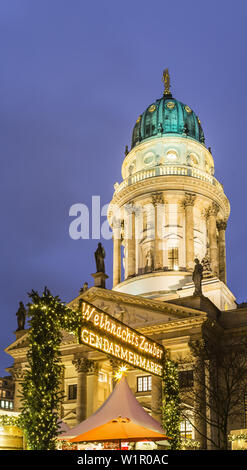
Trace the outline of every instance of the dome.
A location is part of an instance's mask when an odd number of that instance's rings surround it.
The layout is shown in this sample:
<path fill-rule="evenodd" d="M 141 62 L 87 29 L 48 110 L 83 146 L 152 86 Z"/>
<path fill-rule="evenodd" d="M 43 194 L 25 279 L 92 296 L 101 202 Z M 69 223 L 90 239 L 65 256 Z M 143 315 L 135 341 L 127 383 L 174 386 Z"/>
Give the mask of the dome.
<path fill-rule="evenodd" d="M 151 104 L 137 120 L 133 130 L 131 149 L 141 142 L 152 137 L 160 137 L 169 134 L 178 134 L 183 137 L 190 137 L 202 143 L 205 141 L 203 131 L 199 119 L 190 107 L 173 98 L 171 93 L 167 93 L 160 99 Z"/>

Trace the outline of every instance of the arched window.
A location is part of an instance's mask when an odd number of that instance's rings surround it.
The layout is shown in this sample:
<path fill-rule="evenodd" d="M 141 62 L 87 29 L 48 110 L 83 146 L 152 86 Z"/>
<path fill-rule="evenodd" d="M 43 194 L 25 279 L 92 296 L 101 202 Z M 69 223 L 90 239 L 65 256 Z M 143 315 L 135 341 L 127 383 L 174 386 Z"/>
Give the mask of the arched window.
<path fill-rule="evenodd" d="M 179 265 L 178 262 L 178 247 L 170 247 L 168 250 L 168 269 L 171 270 L 178 270 Z"/>

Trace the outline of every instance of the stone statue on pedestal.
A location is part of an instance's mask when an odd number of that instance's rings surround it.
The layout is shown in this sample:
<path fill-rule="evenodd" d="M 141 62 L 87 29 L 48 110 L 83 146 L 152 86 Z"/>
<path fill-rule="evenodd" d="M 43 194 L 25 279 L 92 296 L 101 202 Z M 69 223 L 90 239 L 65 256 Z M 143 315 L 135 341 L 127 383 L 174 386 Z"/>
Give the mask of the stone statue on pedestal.
<path fill-rule="evenodd" d="M 23 302 L 19 302 L 19 308 L 16 314 L 17 318 L 18 326 L 17 331 L 23 330 L 25 329 L 26 311 Z"/>
<path fill-rule="evenodd" d="M 94 286 L 97 287 L 101 288 L 105 288 L 105 280 L 109 278 L 108 277 L 105 273 L 105 265 L 104 261 L 105 257 L 105 251 L 101 243 L 99 241 L 97 249 L 94 254 L 95 255 L 96 267 L 96 273 L 93 273 L 92 276 L 94 279 Z"/>
<path fill-rule="evenodd" d="M 149 250 L 147 253 L 146 257 L 145 272 L 151 272 L 153 268 L 153 255 L 152 250 Z"/>
<path fill-rule="evenodd" d="M 199 295 L 197 296 L 202 296 L 202 288 L 201 283 L 202 285 L 203 272 L 203 268 L 202 263 L 201 265 L 199 261 L 197 258 L 193 261 L 195 262 L 195 267 L 192 275 L 192 279 L 195 285 L 195 290 L 193 294 L 194 296 Z"/>
<path fill-rule="evenodd" d="M 94 254 L 95 254 L 96 268 L 96 272 L 99 273 L 105 273 L 105 264 L 104 260 L 105 256 L 105 251 L 101 243 L 99 241 L 97 249 Z"/>
<path fill-rule="evenodd" d="M 79 293 L 81 294 L 87 291 L 88 289 L 88 282 L 84 282 L 83 286 L 80 290 Z"/>

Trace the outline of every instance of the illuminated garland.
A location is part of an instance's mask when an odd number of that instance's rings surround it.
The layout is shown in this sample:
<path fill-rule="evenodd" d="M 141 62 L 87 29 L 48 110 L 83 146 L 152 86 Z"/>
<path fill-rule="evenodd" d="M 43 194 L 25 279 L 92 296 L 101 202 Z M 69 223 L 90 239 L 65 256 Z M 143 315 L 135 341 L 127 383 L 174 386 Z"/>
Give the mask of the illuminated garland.
<path fill-rule="evenodd" d="M 61 388 L 62 369 L 60 347 L 62 336 L 62 330 L 73 332 L 79 336 L 82 325 L 82 318 L 80 304 L 77 311 L 73 311 L 60 302 L 59 297 L 53 297 L 46 287 L 41 297 L 33 290 L 29 295 L 32 301 L 29 305 L 28 317 L 30 326 L 29 335 L 28 366 L 22 386 L 22 411 L 18 422 L 24 431 L 28 448 L 32 450 L 52 450 L 56 448 L 58 433 L 58 411 L 64 397 Z M 179 449 L 181 445 L 180 430 L 180 402 L 179 397 L 178 374 L 175 364 L 169 358 L 164 358 L 163 383 L 164 392 L 163 415 L 163 425 L 168 436 L 172 438 L 171 449 Z"/>
<path fill-rule="evenodd" d="M 58 435 L 58 410 L 63 398 L 63 394 L 61 390 L 61 385 L 62 365 L 60 359 L 60 345 L 62 337 L 62 329 L 77 333 L 79 332 L 81 315 L 77 312 L 71 310 L 62 303 L 58 297 L 53 297 L 46 287 L 42 296 L 33 290 L 29 295 L 33 303 L 29 305 L 28 315 L 30 327 L 29 336 L 29 350 L 27 356 L 29 366 L 26 372 L 22 386 L 22 401 L 23 405 L 20 418 L 21 426 L 24 430 L 28 448 L 34 450 L 52 450 L 56 448 L 56 439 Z"/>
<path fill-rule="evenodd" d="M 173 450 L 177 450 L 181 448 L 180 425 L 181 420 L 180 411 L 179 383 L 178 378 L 178 371 L 176 366 L 174 362 L 167 357 L 164 362 L 163 373 L 163 386 L 164 396 L 162 410 L 162 416 L 163 426 L 167 435 L 173 439 L 170 441 L 170 448 Z"/>
<path fill-rule="evenodd" d="M 181 448 L 185 450 L 189 449 L 191 450 L 195 450 L 200 448 L 200 442 L 198 441 L 187 438 L 181 438 Z"/>
<path fill-rule="evenodd" d="M 18 416 L 14 417 L 15 416 L 4 415 L 0 415 L 0 426 L 15 426 L 19 427 L 20 425 L 20 420 Z"/>
<path fill-rule="evenodd" d="M 238 434 L 232 434 L 228 436 L 228 440 L 231 442 L 238 440 L 245 440 L 243 441 L 247 442 L 247 433 L 242 433 Z"/>

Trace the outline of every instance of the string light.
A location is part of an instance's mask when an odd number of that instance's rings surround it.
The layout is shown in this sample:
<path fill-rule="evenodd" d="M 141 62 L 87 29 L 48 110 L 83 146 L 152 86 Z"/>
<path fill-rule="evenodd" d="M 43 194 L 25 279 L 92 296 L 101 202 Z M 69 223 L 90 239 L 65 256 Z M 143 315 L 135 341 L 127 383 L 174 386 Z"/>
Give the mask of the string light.
<path fill-rule="evenodd" d="M 29 306 L 28 314 L 30 327 L 29 334 L 29 349 L 27 355 L 28 365 L 22 385 L 22 410 L 18 423 L 24 431 L 28 448 L 34 450 L 55 450 L 57 445 L 58 427 L 58 411 L 64 398 L 61 388 L 62 369 L 60 346 L 62 338 L 62 330 L 72 332 L 78 336 L 82 326 L 82 318 L 80 304 L 77 310 L 71 310 L 62 303 L 58 297 L 53 297 L 46 287 L 41 297 L 33 290 L 29 295 L 32 302 Z M 171 443 L 171 449 L 179 449 L 181 445 L 180 430 L 180 403 L 177 366 L 172 361 L 166 357 L 164 359 L 163 376 L 164 400 L 162 408 L 163 414 L 163 425 L 168 436 L 172 438 Z M 122 365 L 115 375 L 115 379 L 119 382 L 128 369 L 126 365 Z"/>
<path fill-rule="evenodd" d="M 127 366 L 123 365 L 122 365 L 115 374 L 114 376 L 115 380 L 119 382 L 126 373 L 128 369 Z"/>
<path fill-rule="evenodd" d="M 163 426 L 165 430 L 167 435 L 173 439 L 170 441 L 170 446 L 171 450 L 179 450 L 181 447 L 180 422 L 181 422 L 180 401 L 179 389 L 178 370 L 176 364 L 172 360 L 167 357 L 164 362 L 163 373 L 163 385 L 164 397 L 162 409 L 162 418 Z"/>
<path fill-rule="evenodd" d="M 61 390 L 61 384 L 62 370 L 60 346 L 62 338 L 62 330 L 72 331 L 78 334 L 81 323 L 81 314 L 77 311 L 73 311 L 64 306 L 58 297 L 53 297 L 46 287 L 41 297 L 37 292 L 33 291 L 29 294 L 32 302 L 29 306 L 28 314 L 30 327 L 29 334 L 29 349 L 27 355 L 28 365 L 22 385 L 22 409 L 19 423 L 24 431 L 29 449 L 36 450 L 52 450 L 56 449 L 58 432 L 58 412 L 64 396 Z"/>

